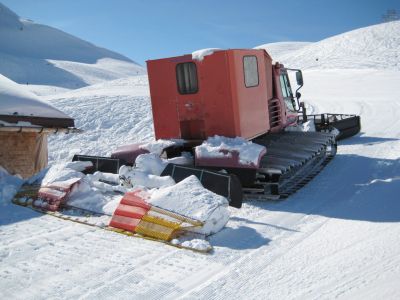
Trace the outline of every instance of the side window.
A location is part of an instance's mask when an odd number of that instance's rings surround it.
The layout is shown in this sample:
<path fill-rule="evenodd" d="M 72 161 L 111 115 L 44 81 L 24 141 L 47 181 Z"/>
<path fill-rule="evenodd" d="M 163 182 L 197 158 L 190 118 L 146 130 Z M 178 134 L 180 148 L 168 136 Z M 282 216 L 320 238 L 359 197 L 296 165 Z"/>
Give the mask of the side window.
<path fill-rule="evenodd" d="M 280 75 L 280 82 L 282 93 L 282 94 L 284 98 L 289 96 L 286 88 L 286 84 L 284 78 L 284 76 L 282 75 Z"/>
<path fill-rule="evenodd" d="M 295 111 L 295 106 L 293 98 L 293 96 L 289 80 L 287 74 L 281 74 L 280 77 L 280 83 L 283 97 L 287 107 L 290 111 Z"/>
<path fill-rule="evenodd" d="M 198 84 L 197 69 L 195 63 L 191 62 L 187 62 L 185 63 L 181 63 L 177 64 L 176 69 L 176 74 L 177 80 L 178 90 L 180 94 L 193 94 L 198 92 Z"/>
<path fill-rule="evenodd" d="M 257 58 L 256 56 L 244 56 L 243 59 L 243 63 L 244 75 L 245 85 L 247 88 L 252 87 L 258 86 L 259 82 Z"/>

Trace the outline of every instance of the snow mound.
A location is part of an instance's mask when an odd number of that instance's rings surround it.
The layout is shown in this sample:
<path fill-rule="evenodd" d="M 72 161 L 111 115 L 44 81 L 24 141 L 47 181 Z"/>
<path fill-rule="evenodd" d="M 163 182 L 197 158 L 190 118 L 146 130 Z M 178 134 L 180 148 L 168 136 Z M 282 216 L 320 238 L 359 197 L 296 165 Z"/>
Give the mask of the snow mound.
<path fill-rule="evenodd" d="M 175 139 L 167 140 L 159 139 L 159 140 L 146 143 L 140 146 L 140 148 L 148 151 L 155 154 L 160 155 L 162 154 L 163 150 L 169 147 L 176 145 L 176 146 L 184 144 L 184 140 L 179 139 Z"/>
<path fill-rule="evenodd" d="M 139 169 L 150 174 L 156 175 L 159 176 L 163 171 L 167 165 L 168 164 L 167 160 L 164 160 L 159 156 L 153 153 L 150 153 L 146 154 L 142 154 L 137 157 L 135 161 L 135 166 Z"/>
<path fill-rule="evenodd" d="M 279 57 L 279 60 L 287 66 L 304 69 L 330 69 L 334 68 L 349 69 L 364 69 L 366 68 L 400 70 L 400 21 L 395 21 L 362 28 L 331 37 L 318 42 L 307 45 L 295 51 L 286 54 Z"/>
<path fill-rule="evenodd" d="M 8 115 L 31 116 L 37 117 L 58 118 L 71 118 L 59 110 L 40 100 L 36 95 L 25 89 L 25 87 L 18 84 L 0 74 L 0 115 Z"/>
<path fill-rule="evenodd" d="M 228 203 L 227 199 L 204 188 L 196 177 L 193 175 L 172 186 L 163 188 L 152 192 L 149 202 L 154 205 L 174 212 L 197 220 L 205 222 L 205 224 L 200 231 L 201 233 L 208 234 L 216 233 L 224 227 L 228 220 L 230 214 L 228 208 Z"/>
<path fill-rule="evenodd" d="M 75 88 L 109 80 L 146 73 L 144 68 L 129 59 L 119 54 L 97 46 L 54 28 L 45 25 L 37 24 L 32 21 L 19 18 L 15 13 L 0 3 L 0 73 L 19 83 L 30 84 L 49 85 L 70 88 Z"/>
<path fill-rule="evenodd" d="M 195 51 L 192 54 L 192 59 L 194 60 L 201 61 L 205 58 L 203 57 L 213 54 L 215 51 L 222 50 L 218 48 L 205 48 L 207 49 L 203 49 Z"/>
<path fill-rule="evenodd" d="M 87 168 L 93 166 L 92 162 L 88 161 L 75 161 L 77 162 L 60 163 L 53 166 L 48 170 L 42 181 L 42 186 L 44 186 L 57 182 L 67 181 L 73 179 L 80 179 L 84 177 L 84 173 L 80 173 Z"/>
<path fill-rule="evenodd" d="M 252 164 L 257 165 L 261 153 L 265 151 L 265 147 L 248 141 L 241 137 L 231 138 L 216 135 L 215 137 L 210 137 L 199 146 L 196 147 L 196 157 L 201 158 L 209 158 L 230 157 L 232 154 L 232 152 L 239 152 L 239 162 L 244 165 Z"/>
<path fill-rule="evenodd" d="M 133 168 L 128 166 L 121 166 L 119 173 L 120 178 L 123 183 L 127 188 L 140 187 L 149 188 L 149 189 L 165 187 L 174 185 L 175 181 L 169 176 L 161 176 L 152 174 L 146 170 L 142 170 L 137 168 Z M 147 160 L 148 162 L 151 160 Z"/>
<path fill-rule="evenodd" d="M 25 181 L 17 176 L 13 176 L 8 173 L 1 165 L 0 167 L 0 207 L 7 204 L 8 202 L 12 200 L 12 199 L 24 182 Z"/>
<path fill-rule="evenodd" d="M 100 180 L 115 181 L 117 175 L 99 172 L 86 175 L 82 173 L 86 168 L 92 166 L 92 163 L 87 161 L 77 161 L 75 162 L 61 163 L 53 165 L 47 172 L 42 180 L 41 185 L 43 187 L 48 186 L 53 184 L 68 185 L 73 182 L 79 182 L 73 188 L 68 198 L 68 204 L 77 207 L 99 213 L 102 213 L 110 215 L 113 213 L 121 198 L 121 193 L 125 193 L 126 189 L 124 187 L 117 185 L 111 185 L 100 181 Z"/>
<path fill-rule="evenodd" d="M 292 132 L 315 132 L 316 130 L 315 125 L 313 121 L 308 121 L 303 123 L 294 125 L 293 126 L 289 126 L 285 128 L 285 131 Z"/>

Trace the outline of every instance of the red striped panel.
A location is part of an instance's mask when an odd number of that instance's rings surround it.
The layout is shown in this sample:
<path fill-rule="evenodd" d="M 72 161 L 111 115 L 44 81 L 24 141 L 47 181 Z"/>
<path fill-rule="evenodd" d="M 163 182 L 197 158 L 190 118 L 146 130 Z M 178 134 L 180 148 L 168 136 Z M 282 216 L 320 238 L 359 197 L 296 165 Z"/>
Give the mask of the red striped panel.
<path fill-rule="evenodd" d="M 138 219 L 122 216 L 114 214 L 111 220 L 109 226 L 117 228 L 122 229 L 133 232 L 136 227 L 140 221 L 140 219 Z"/>

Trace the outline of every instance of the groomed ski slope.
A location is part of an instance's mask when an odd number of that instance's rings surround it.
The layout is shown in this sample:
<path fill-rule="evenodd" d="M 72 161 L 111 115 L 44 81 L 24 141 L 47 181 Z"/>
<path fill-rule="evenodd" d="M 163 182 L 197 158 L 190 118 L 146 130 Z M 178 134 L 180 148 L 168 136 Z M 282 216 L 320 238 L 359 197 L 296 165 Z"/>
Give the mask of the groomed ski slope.
<path fill-rule="evenodd" d="M 249 201 L 239 210 L 234 209 L 226 228 L 209 239 L 216 250 L 210 255 L 203 255 L 144 240 L 131 238 L 43 215 L 11 204 L 7 201 L 0 201 L 0 294 L 3 299 L 74 298 L 87 299 L 173 299 L 177 298 L 192 299 L 319 299 L 324 298 L 369 299 L 399 299 L 400 257 L 400 123 L 398 114 L 400 103 L 400 72 L 394 69 L 368 68 L 356 64 L 353 68 L 324 70 L 315 68 L 304 71 L 305 86 L 301 91 L 309 112 L 339 112 L 360 114 L 362 119 L 362 134 L 339 143 L 338 155 L 314 180 L 288 199 L 280 202 Z M 50 138 L 50 162 L 70 159 L 75 152 L 102 155 L 108 154 L 117 146 L 130 142 L 153 139 L 152 122 L 146 77 L 129 77 L 43 98 L 75 119 L 77 126 L 86 131 L 80 135 L 60 135 Z"/>
<path fill-rule="evenodd" d="M 338 155 L 311 183 L 283 202 L 247 202 L 241 210 L 232 209 L 232 217 L 225 229 L 210 239 L 216 250 L 212 255 L 201 255 L 152 242 L 130 238 L 45 216 L 5 203 L 0 211 L 0 256 L 1 264 L 0 271 L 1 293 L 4 297 L 21 298 L 111 298 L 128 299 L 143 297 L 147 299 L 184 297 L 191 298 L 298 298 L 309 299 L 342 297 L 349 298 L 370 298 L 383 297 L 396 300 L 400 295 L 398 280 L 400 273 L 400 207 L 398 195 L 400 188 L 400 136 L 398 114 L 400 93 L 395 84 L 400 80 L 399 72 L 377 70 L 342 70 L 320 71 L 305 71 L 306 86 L 302 95 L 311 105 L 309 109 L 315 111 L 361 113 L 363 126 L 361 135 L 340 143 Z M 75 111 L 75 117 L 85 119 L 88 102 L 85 95 L 79 98 L 78 90 L 68 103 L 75 108 L 69 112 L 64 98 L 52 102 L 69 114 Z M 92 142 L 85 135 L 96 136 L 89 127 L 88 132 L 71 141 L 71 149 L 78 146 L 80 138 L 83 148 L 95 149 L 94 145 L 104 144 L 111 149 L 113 137 L 110 130 L 103 132 L 100 141 Z M 132 103 L 150 101 L 146 96 L 115 95 L 113 99 Z M 106 108 L 93 105 L 92 109 L 102 121 Z M 116 126 L 127 120 L 115 116 L 110 122 Z M 58 152 L 55 144 L 61 137 L 52 139 L 52 152 Z M 122 104 L 119 113 L 124 117 L 127 107 Z M 126 139 L 141 139 L 139 127 L 137 137 L 133 134 Z M 108 99 L 108 95 L 96 99 L 100 103 Z M 81 125 L 91 126 L 89 121 Z M 60 148 L 68 146 L 61 143 Z"/>

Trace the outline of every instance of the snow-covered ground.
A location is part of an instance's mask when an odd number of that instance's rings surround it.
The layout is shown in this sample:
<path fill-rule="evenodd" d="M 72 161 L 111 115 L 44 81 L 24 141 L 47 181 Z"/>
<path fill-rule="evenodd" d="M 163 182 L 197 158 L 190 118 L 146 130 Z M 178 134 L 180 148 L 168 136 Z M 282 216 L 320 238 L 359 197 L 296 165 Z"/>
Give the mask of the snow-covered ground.
<path fill-rule="evenodd" d="M 372 66 L 369 59 L 345 68 L 350 57 L 342 55 L 342 65 L 335 65 L 343 50 L 340 46 L 330 64 L 336 69 L 312 66 L 304 71 L 305 86 L 302 91 L 302 99 L 308 103 L 309 112 L 339 112 L 360 114 L 362 119 L 362 134 L 340 143 L 337 156 L 314 180 L 287 200 L 279 202 L 248 201 L 240 210 L 230 208 L 231 216 L 226 228 L 209 239 L 215 250 L 211 255 L 203 255 L 153 242 L 132 238 L 39 214 L 11 204 L 4 196 L 0 204 L 0 298 L 34 299 L 38 298 L 125 299 L 139 298 L 148 299 L 171 298 L 294 299 L 345 298 L 358 299 L 398 299 L 400 295 L 399 279 L 400 275 L 400 123 L 398 114 L 400 103 L 400 72 L 397 67 L 383 66 L 380 59 Z M 75 124 L 86 132 L 79 135 L 58 135 L 50 138 L 50 162 L 70 160 L 74 152 L 107 155 L 117 146 L 135 141 L 153 140 L 152 118 L 146 77 L 140 76 L 113 80 L 71 91 L 57 91 L 57 95 L 51 95 L 51 87 L 43 88 L 42 98 L 77 120 Z M 344 46 L 346 40 L 355 52 L 354 37 L 369 45 L 371 38 L 381 42 L 381 35 L 391 31 L 391 48 L 399 50 L 399 30 L 393 30 L 398 22 L 361 29 L 356 35 L 352 32 L 339 36 Z M 11 195 L 21 181 L 6 175 L 0 169 L 0 185 L 5 191 L 4 195 Z M 389 65 L 397 53 L 388 51 L 385 42 L 368 55 L 386 57 Z M 299 51 L 315 51 L 314 43 L 292 52 L 297 59 Z M 324 40 L 326 49 L 335 50 L 337 37 L 333 37 L 331 46 Z M 358 50 L 360 55 L 366 55 L 366 45 L 360 44 Z"/>

